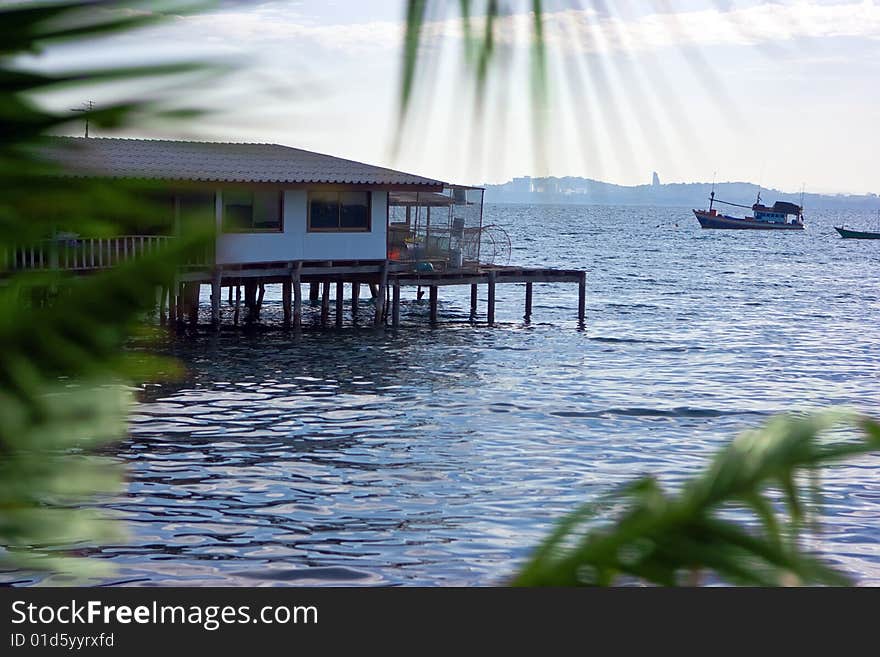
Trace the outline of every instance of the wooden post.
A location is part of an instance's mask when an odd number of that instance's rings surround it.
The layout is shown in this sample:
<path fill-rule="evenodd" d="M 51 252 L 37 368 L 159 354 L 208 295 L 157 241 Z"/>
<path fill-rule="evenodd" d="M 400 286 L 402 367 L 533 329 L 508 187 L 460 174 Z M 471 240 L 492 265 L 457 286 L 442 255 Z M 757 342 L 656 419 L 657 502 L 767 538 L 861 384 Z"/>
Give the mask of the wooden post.
<path fill-rule="evenodd" d="M 360 288 L 361 286 L 359 282 L 351 282 L 351 294 L 352 316 L 353 325 L 357 325 L 359 310 L 359 302 Z"/>
<path fill-rule="evenodd" d="M 580 272 L 579 277 L 579 289 L 578 312 L 578 318 L 579 328 L 584 328 L 585 324 L 586 286 L 586 272 Z"/>
<path fill-rule="evenodd" d="M 374 320 L 375 327 L 383 324 L 385 319 L 385 305 L 387 290 L 388 260 L 386 259 L 382 266 L 377 291 L 377 295 L 375 299 L 376 309 Z"/>
<path fill-rule="evenodd" d="M 490 270 L 488 273 L 488 298 L 487 319 L 489 326 L 494 325 L 495 319 L 495 294 L 496 274 L 495 270 Z"/>
<path fill-rule="evenodd" d="M 526 282 L 525 307 L 525 312 L 524 316 L 526 322 L 529 322 L 532 312 L 533 282 Z"/>
<path fill-rule="evenodd" d="M 392 315 L 392 324 L 395 329 L 400 326 L 400 284 L 399 279 L 395 278 L 393 285 Z"/>
<path fill-rule="evenodd" d="M 185 283 L 176 283 L 177 307 L 176 321 L 181 324 L 183 323 L 185 316 L 186 299 L 185 296 Z"/>
<path fill-rule="evenodd" d="M 199 300 L 201 284 L 199 283 L 190 283 L 187 287 L 187 308 L 189 316 L 189 323 L 193 326 L 197 325 L 198 321 Z"/>
<path fill-rule="evenodd" d="M 319 283 L 315 282 L 311 282 L 309 289 L 309 299 L 312 303 L 319 299 Z"/>
<path fill-rule="evenodd" d="M 229 306 L 233 305 L 233 291 L 232 286 L 228 286 L 228 293 L 227 302 Z"/>
<path fill-rule="evenodd" d="M 476 317 L 477 313 L 478 297 L 478 288 L 477 284 L 471 284 L 470 299 L 470 315 L 472 322 Z"/>
<path fill-rule="evenodd" d="M 343 322 L 344 296 L 344 282 L 340 280 L 336 282 L 336 293 L 335 316 L 335 322 L 336 328 L 342 328 Z"/>
<path fill-rule="evenodd" d="M 301 276 L 302 262 L 298 260 L 295 264 L 292 275 L 292 282 L 294 299 L 293 318 L 293 326 L 295 330 L 300 330 L 302 323 L 302 301 Z"/>
<path fill-rule="evenodd" d="M 173 325 L 177 319 L 177 297 L 176 290 L 177 286 L 176 282 L 172 281 L 168 288 L 168 318 L 169 324 Z"/>
<path fill-rule="evenodd" d="M 430 320 L 431 324 L 436 324 L 437 322 L 438 289 L 438 286 L 434 285 L 429 287 L 430 293 Z"/>
<path fill-rule="evenodd" d="M 239 321 L 240 308 L 241 296 L 241 286 L 236 283 L 235 288 L 234 316 L 233 318 L 234 325 L 238 325 Z"/>
<path fill-rule="evenodd" d="M 222 273 L 219 267 L 216 267 L 212 273 L 211 312 L 211 323 L 213 327 L 218 327 L 220 323 L 220 310 L 222 291 L 221 283 L 222 281 Z"/>
<path fill-rule="evenodd" d="M 167 286 L 162 285 L 160 289 L 160 293 L 159 314 L 160 325 L 164 326 L 167 322 L 166 311 L 166 306 L 168 301 L 169 293 L 168 295 L 169 290 Z"/>
<path fill-rule="evenodd" d="M 378 298 L 378 294 L 377 287 L 375 283 L 369 283 L 368 285 L 370 290 L 371 298 L 375 300 L 376 299 Z"/>
<path fill-rule="evenodd" d="M 328 323 L 329 313 L 329 296 L 330 282 L 326 279 L 323 283 L 321 301 L 321 326 L 326 327 Z"/>
<path fill-rule="evenodd" d="M 256 319 L 259 319 L 260 317 L 261 310 L 265 292 L 265 286 L 262 282 L 259 285 L 259 293 L 256 305 Z"/>
<path fill-rule="evenodd" d="M 245 279 L 244 286 L 244 305 L 247 311 L 245 321 L 249 323 L 254 321 L 256 319 L 257 311 L 256 307 L 257 303 L 256 299 L 257 295 L 257 284 L 255 280 L 251 279 Z"/>
<path fill-rule="evenodd" d="M 284 326 L 289 326 L 291 322 L 292 316 L 291 300 L 292 292 L 292 282 L 288 280 L 282 283 L 283 322 Z"/>

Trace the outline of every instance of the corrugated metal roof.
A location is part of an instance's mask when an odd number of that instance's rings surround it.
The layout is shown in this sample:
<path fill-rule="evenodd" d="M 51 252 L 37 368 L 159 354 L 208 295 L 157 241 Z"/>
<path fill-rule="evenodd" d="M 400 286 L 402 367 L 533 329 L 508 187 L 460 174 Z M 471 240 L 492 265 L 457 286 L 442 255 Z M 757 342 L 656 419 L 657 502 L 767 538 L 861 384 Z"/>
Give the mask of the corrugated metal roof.
<path fill-rule="evenodd" d="M 40 152 L 61 166 L 66 174 L 75 176 L 215 182 L 363 184 L 370 185 L 443 187 L 443 182 L 415 175 L 291 147 L 269 144 L 204 142 L 110 138 L 56 137 L 47 141 Z"/>

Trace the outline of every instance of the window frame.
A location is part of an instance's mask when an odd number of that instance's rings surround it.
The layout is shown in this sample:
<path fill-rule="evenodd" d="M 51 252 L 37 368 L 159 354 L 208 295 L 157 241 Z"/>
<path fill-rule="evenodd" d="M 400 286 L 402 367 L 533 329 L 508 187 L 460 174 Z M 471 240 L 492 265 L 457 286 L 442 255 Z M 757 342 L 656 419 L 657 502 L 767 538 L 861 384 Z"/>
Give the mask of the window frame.
<path fill-rule="evenodd" d="M 284 232 L 284 190 L 268 190 L 277 194 L 278 210 L 278 215 L 279 219 L 277 228 L 259 228 L 251 226 L 250 228 L 235 228 L 227 225 L 226 220 L 226 202 L 225 195 L 228 189 L 221 189 L 222 213 L 220 223 L 220 229 L 223 234 L 271 234 Z M 252 208 L 256 207 L 256 194 L 266 190 L 258 190 L 250 189 L 240 190 L 236 189 L 230 191 L 244 191 L 250 194 L 252 199 Z"/>
<path fill-rule="evenodd" d="M 372 190 L 355 189 L 339 190 L 309 190 L 307 194 L 307 233 L 371 233 L 373 224 L 372 211 L 373 202 Z M 367 195 L 367 225 L 365 228 L 357 227 L 343 227 L 341 224 L 342 208 L 341 195 L 347 193 L 361 192 Z M 312 227 L 312 196 L 316 193 L 329 193 L 337 195 L 337 227 Z"/>

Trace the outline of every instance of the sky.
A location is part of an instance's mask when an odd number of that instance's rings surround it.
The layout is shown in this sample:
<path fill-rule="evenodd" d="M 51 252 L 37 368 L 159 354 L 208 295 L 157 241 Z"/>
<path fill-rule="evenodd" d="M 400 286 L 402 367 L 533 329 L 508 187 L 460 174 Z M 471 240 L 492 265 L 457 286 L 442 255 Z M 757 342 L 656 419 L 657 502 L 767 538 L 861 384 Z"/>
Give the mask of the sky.
<path fill-rule="evenodd" d="M 474 78 L 465 65 L 463 32 L 455 1 L 436 1 L 424 36 L 415 96 L 404 125 L 398 117 L 404 24 L 404 0 L 226 0 L 207 13 L 171 17 L 159 26 L 104 40 L 89 48 L 55 47 L 25 62 L 28 66 L 58 68 L 196 58 L 230 66 L 232 71 L 200 80 L 187 80 L 168 91 L 172 103 L 204 108 L 209 112 L 197 121 L 174 125 L 140 125 L 126 129 L 122 136 L 282 143 L 461 183 L 500 182 L 523 175 L 584 176 L 626 185 L 650 183 L 653 170 L 664 182 L 741 180 L 790 191 L 880 193 L 880 88 L 880 0 L 803 0 L 772 2 L 716 0 L 545 1 L 547 93 L 537 103 L 533 94 L 530 3 L 510 0 L 496 28 L 496 55 L 481 104 L 477 101 Z M 158 87 L 146 83 L 134 88 L 94 89 L 87 93 L 100 104 L 119 94 L 155 96 Z M 44 99 L 48 103 L 77 105 L 86 99 L 66 93 Z M 473 27 L 484 27 L 479 14 Z"/>

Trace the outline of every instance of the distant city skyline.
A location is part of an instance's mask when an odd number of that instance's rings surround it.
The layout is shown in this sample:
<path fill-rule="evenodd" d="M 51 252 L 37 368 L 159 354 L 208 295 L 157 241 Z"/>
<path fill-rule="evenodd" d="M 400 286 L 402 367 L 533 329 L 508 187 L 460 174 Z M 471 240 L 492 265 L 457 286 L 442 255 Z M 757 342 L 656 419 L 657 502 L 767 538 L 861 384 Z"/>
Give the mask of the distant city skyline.
<path fill-rule="evenodd" d="M 526 3 L 518 3 L 500 27 L 499 49 L 511 52 L 506 91 L 497 78 L 489 86 L 484 121 L 472 117 L 473 93 L 460 68 L 461 31 L 450 14 L 428 26 L 425 48 L 447 53 L 431 81 L 437 94 L 421 97 L 408 137 L 396 157 L 390 147 L 395 138 L 404 7 L 402 0 L 320 2 L 316 0 L 226 1 L 211 13 L 175 18 L 160 27 L 109 39 L 104 46 L 84 52 L 58 46 L 30 61 L 51 68 L 76 67 L 85 62 L 114 60 L 134 63 L 185 56 L 236 62 L 238 70 L 177 99 L 206 107 L 212 114 L 169 135 L 167 128 L 150 127 L 124 137 L 173 137 L 282 143 L 458 182 L 499 182 L 524 175 L 582 176 L 626 185 L 649 184 L 655 170 L 663 181 L 745 180 L 789 190 L 853 193 L 880 192 L 877 170 L 880 136 L 876 126 L 880 94 L 880 6 L 876 1 L 816 0 L 770 3 L 754 1 L 682 0 L 674 4 L 640 0 L 614 7 L 559 1 L 545 3 L 550 92 L 541 142 L 548 156 L 544 165 L 537 160 L 530 108 Z M 75 107 L 86 100 L 61 91 L 46 101 Z M 98 104 L 111 95 L 98 89 L 92 96 Z"/>
<path fill-rule="evenodd" d="M 876 194 L 825 194 L 760 187 L 753 183 L 740 181 L 692 182 L 661 183 L 656 173 L 653 182 L 630 186 L 624 186 L 599 180 L 576 177 L 517 177 L 503 184 L 487 184 L 485 198 L 488 203 L 643 205 L 678 207 L 706 207 L 711 189 L 716 191 L 716 201 L 740 203 L 747 207 L 756 201 L 756 196 L 759 192 L 764 203 L 786 200 L 813 209 L 844 209 L 873 211 L 880 210 L 880 197 Z"/>

